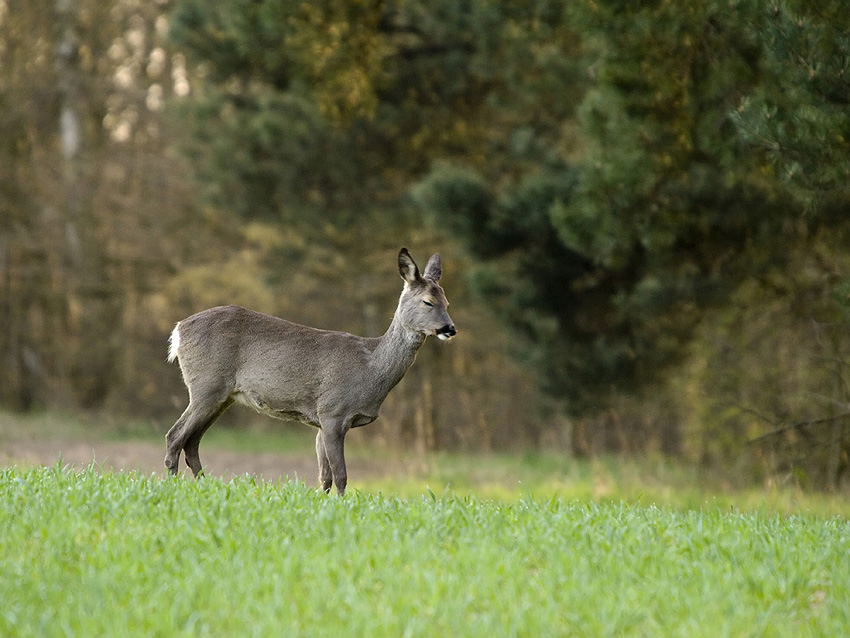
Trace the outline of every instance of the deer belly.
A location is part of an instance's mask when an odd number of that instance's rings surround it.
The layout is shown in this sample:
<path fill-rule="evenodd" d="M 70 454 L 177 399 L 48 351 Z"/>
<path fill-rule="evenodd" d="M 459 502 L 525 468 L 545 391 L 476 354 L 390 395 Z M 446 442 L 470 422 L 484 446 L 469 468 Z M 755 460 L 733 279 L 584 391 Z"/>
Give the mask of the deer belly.
<path fill-rule="evenodd" d="M 351 427 L 354 428 L 364 426 L 369 424 L 376 420 L 377 415 L 374 416 L 359 414 L 352 419 Z"/>
<path fill-rule="evenodd" d="M 277 419 L 298 421 L 312 426 L 319 427 L 319 421 L 317 416 L 314 411 L 304 410 L 295 405 L 272 405 L 257 394 L 252 392 L 237 391 L 231 396 L 236 402 L 251 408 L 260 413 Z"/>

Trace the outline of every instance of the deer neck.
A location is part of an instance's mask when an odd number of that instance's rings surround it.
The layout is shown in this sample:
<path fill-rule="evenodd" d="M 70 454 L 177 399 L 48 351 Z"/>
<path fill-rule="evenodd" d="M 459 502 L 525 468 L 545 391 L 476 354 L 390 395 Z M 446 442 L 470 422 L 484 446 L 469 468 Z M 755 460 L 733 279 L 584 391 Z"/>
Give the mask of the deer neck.
<path fill-rule="evenodd" d="M 389 327 L 384 335 L 378 339 L 378 344 L 374 351 L 372 360 L 375 371 L 383 382 L 388 384 L 387 393 L 401 379 L 413 363 L 418 350 L 424 342 L 425 335 L 404 325 L 397 310 Z"/>

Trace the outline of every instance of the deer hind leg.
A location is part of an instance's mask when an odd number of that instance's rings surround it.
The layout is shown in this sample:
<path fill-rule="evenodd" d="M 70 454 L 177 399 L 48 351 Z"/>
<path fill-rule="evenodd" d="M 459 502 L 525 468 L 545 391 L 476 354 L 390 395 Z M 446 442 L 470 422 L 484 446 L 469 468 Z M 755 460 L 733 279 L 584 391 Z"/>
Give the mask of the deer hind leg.
<path fill-rule="evenodd" d="M 212 424 L 216 421 L 218 417 L 232 405 L 233 400 L 228 398 L 219 408 L 213 417 L 194 430 L 189 436 L 183 448 L 186 462 L 192 471 L 195 478 L 200 477 L 203 473 L 201 462 L 199 456 L 199 445 L 202 437 Z"/>
<path fill-rule="evenodd" d="M 200 397 L 191 397 L 189 405 L 181 416 L 168 432 L 166 436 L 166 443 L 167 451 L 165 459 L 165 465 L 175 476 L 178 471 L 180 452 L 185 449 L 186 460 L 196 477 L 201 470 L 198 448 L 200 440 L 204 433 L 218 417 L 233 402 L 225 394 L 211 395 L 207 394 Z"/>
<path fill-rule="evenodd" d="M 316 440 L 316 447 L 319 469 L 319 482 L 322 488 L 325 492 L 329 492 L 333 483 L 331 467 L 325 449 L 322 437 L 322 431 L 318 430 Z"/>

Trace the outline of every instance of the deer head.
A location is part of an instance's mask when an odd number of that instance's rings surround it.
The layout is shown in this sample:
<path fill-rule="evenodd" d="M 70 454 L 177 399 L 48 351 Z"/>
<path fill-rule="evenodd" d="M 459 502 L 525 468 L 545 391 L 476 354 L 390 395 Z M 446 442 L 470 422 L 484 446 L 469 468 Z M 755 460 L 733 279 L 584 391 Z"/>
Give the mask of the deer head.
<path fill-rule="evenodd" d="M 447 340 L 456 335 L 456 329 L 447 311 L 449 305 L 442 287 L 438 283 L 442 273 L 440 254 L 432 254 L 422 274 L 406 248 L 401 248 L 398 257 L 399 272 L 405 284 L 400 300 L 398 312 L 402 325 L 409 329 L 424 335 L 435 336 L 442 340 Z"/>

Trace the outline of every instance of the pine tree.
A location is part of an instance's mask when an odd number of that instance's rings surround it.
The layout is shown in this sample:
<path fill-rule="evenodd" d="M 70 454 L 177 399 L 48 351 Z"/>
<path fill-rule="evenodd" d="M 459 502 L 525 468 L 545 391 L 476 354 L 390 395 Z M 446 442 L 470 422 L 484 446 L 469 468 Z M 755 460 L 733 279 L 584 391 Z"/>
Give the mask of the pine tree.
<path fill-rule="evenodd" d="M 581 145 L 569 154 L 566 136 L 552 141 L 549 149 L 564 160 L 542 164 L 516 181 L 439 165 L 415 192 L 423 206 L 435 209 L 490 264 L 477 275 L 479 289 L 498 305 L 507 321 L 528 337 L 525 354 L 537 364 L 550 389 L 567 399 L 574 413 L 598 410 L 613 393 L 636 391 L 664 378 L 684 355 L 706 309 L 721 306 L 740 282 L 752 278 L 775 279 L 787 274 L 789 249 L 804 246 L 821 227 L 846 228 L 848 221 L 838 214 L 848 182 L 839 180 L 850 155 L 841 152 L 846 130 L 846 109 L 842 110 L 844 45 L 839 33 L 847 17 L 837 18 L 832 28 L 822 24 L 840 12 L 835 2 L 820 18 L 773 18 L 772 29 L 762 28 L 768 6 L 763 2 L 723 2 L 719 1 L 626 3 L 616 0 L 573 2 L 567 16 L 582 41 L 591 82 L 578 110 Z M 761 153 L 753 153 L 752 141 L 765 139 L 770 148 L 794 147 L 795 156 L 774 152 L 774 165 L 786 168 L 784 179 L 772 178 Z M 813 193 L 832 204 L 815 215 L 806 215 L 806 198 Z M 807 76 L 813 67 L 829 76 L 819 83 Z M 790 114 L 807 125 L 792 126 L 776 114 Z M 788 51 L 804 42 L 806 55 L 789 58 Z M 767 105 L 769 96 L 781 96 L 781 104 Z M 784 197 L 785 188 L 795 188 L 798 197 Z M 779 33 L 792 46 L 778 47 Z M 829 53 L 832 62 L 816 62 Z M 780 133 L 785 141 L 769 141 Z"/>
<path fill-rule="evenodd" d="M 850 203 L 850 13 L 845 1 L 802 1 L 760 4 L 753 26 L 760 33 L 762 80 L 757 88 L 743 99 L 734 114 L 734 121 L 743 140 L 769 161 L 782 185 L 792 197 L 804 204 L 811 213 L 822 215 L 843 215 Z"/>

